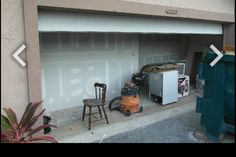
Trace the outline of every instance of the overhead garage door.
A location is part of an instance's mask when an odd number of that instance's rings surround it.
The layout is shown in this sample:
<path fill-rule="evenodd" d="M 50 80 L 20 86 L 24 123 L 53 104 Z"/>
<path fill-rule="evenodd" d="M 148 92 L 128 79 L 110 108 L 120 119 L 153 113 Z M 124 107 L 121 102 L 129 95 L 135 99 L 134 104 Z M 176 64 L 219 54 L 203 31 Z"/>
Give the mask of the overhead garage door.
<path fill-rule="evenodd" d="M 222 25 L 219 23 L 215 23 L 203 21 L 184 20 L 172 19 L 166 19 L 154 17 L 148 17 L 128 16 L 120 15 L 98 14 L 86 13 L 74 12 L 70 12 L 48 11 L 44 10 L 39 12 L 39 32 L 56 32 L 60 31 L 67 32 L 117 32 L 140 33 L 171 33 L 194 34 L 222 34 Z"/>

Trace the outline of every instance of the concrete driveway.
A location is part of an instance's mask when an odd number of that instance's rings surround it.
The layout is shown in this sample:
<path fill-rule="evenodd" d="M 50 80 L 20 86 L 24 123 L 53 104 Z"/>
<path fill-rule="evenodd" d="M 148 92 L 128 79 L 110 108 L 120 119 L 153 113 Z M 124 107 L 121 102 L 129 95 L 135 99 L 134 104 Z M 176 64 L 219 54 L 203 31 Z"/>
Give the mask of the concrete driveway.
<path fill-rule="evenodd" d="M 169 118 L 159 122 L 135 129 L 135 130 L 123 133 L 107 138 L 102 141 L 104 143 L 199 143 L 203 142 L 202 140 L 198 139 L 193 136 L 194 132 L 200 127 L 200 114 L 195 113 L 194 111 L 192 111 L 173 117 Z"/>

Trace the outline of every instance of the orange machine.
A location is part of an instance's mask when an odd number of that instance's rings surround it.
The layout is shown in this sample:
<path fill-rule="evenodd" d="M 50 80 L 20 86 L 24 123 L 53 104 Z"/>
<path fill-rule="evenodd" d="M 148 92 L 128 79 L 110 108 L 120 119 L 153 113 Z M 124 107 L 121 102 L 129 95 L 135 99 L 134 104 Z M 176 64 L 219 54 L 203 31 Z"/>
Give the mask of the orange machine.
<path fill-rule="evenodd" d="M 135 113 L 140 111 L 139 106 L 140 102 L 140 98 L 137 94 L 136 96 L 122 96 L 121 99 L 120 106 L 120 110 L 124 113 Z"/>
<path fill-rule="evenodd" d="M 140 104 L 139 87 L 132 83 L 125 83 L 125 84 L 121 91 L 121 96 L 116 97 L 111 100 L 109 104 L 109 108 L 111 111 L 116 110 L 117 110 L 123 113 L 127 116 L 129 116 L 134 113 L 143 112 L 143 107 L 141 106 L 140 108 Z"/>

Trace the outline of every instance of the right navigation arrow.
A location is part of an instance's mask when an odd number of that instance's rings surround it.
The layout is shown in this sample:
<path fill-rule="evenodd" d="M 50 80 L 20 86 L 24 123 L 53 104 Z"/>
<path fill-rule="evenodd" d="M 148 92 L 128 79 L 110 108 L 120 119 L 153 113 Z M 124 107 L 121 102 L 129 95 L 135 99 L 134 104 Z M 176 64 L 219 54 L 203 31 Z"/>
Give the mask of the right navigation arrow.
<path fill-rule="evenodd" d="M 210 67 L 211 65 L 213 67 L 223 56 L 223 54 L 212 44 L 211 46 L 210 44 L 210 48 L 217 54 L 217 57 L 210 63 Z"/>

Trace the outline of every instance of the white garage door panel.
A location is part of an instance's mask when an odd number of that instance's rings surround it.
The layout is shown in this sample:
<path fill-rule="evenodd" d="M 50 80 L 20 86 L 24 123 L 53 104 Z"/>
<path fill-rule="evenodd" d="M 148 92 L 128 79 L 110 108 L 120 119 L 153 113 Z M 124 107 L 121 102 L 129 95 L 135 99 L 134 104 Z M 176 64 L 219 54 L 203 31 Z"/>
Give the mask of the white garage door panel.
<path fill-rule="evenodd" d="M 68 12 L 52 11 L 41 10 L 39 13 L 39 19 L 38 23 L 40 32 L 112 32 L 135 33 L 168 33 L 191 34 L 222 34 L 222 25 L 218 23 L 211 23 L 203 21 L 191 21 L 163 19 L 157 18 L 129 16 L 113 15 L 94 14 L 86 13 Z"/>

